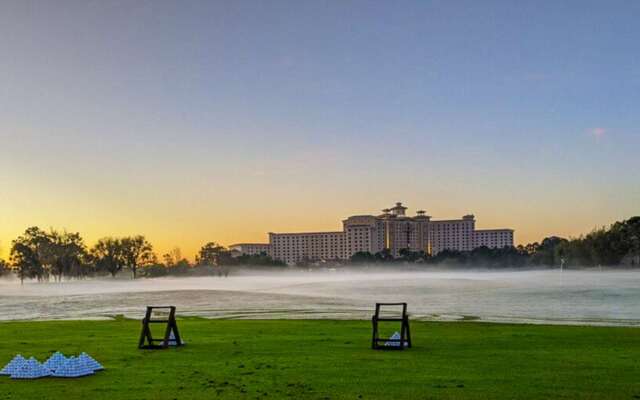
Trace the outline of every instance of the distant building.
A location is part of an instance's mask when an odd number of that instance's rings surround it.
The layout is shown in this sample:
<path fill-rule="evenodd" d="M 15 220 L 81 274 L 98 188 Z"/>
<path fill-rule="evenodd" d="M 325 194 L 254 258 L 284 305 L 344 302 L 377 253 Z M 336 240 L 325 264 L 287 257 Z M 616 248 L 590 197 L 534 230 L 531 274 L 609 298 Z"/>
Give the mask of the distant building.
<path fill-rule="evenodd" d="M 239 243 L 237 244 L 233 244 L 229 246 L 229 250 L 233 252 L 237 252 L 243 255 L 257 255 L 262 253 L 269 254 L 270 252 L 270 245 L 263 243 Z"/>
<path fill-rule="evenodd" d="M 434 255 L 444 250 L 468 251 L 478 247 L 499 248 L 513 246 L 514 240 L 514 230 L 507 229 L 476 230 L 474 215 L 466 215 L 460 219 L 446 220 L 433 220 L 421 209 L 413 216 L 406 216 L 407 207 L 397 202 L 394 207 L 382 211 L 381 215 L 356 215 L 343 220 L 343 230 L 334 232 L 282 233 L 269 233 L 269 244 L 242 244 L 236 249 L 247 255 L 258 248 L 267 252 L 273 258 L 292 264 L 304 260 L 341 260 L 348 259 L 357 252 L 368 252 L 374 254 L 386 249 L 395 257 L 400 255 L 401 250 L 422 251 Z"/>
<path fill-rule="evenodd" d="M 269 233 L 270 253 L 272 258 L 286 262 L 288 264 L 293 264 L 305 259 L 312 260 L 333 260 L 346 259 L 347 250 L 346 252 L 345 232 L 310 232 L 306 233 Z"/>
<path fill-rule="evenodd" d="M 514 238 L 513 239 L 514 231 L 511 229 L 490 229 L 486 230 L 474 230 L 474 248 L 485 246 L 491 248 L 500 248 L 513 246 Z"/>

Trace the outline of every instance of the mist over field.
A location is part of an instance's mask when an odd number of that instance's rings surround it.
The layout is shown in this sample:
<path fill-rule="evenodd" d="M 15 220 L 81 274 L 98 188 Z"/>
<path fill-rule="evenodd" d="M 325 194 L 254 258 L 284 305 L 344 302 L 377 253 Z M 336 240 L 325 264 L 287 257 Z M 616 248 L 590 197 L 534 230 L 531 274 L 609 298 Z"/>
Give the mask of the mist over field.
<path fill-rule="evenodd" d="M 501 322 L 640 326 L 640 273 L 626 271 L 598 270 L 470 271 L 420 271 L 398 270 L 393 271 L 381 269 L 360 271 L 294 272 L 248 272 L 226 278 L 216 277 L 161 278 L 132 280 L 126 279 L 93 279 L 43 283 L 27 280 L 22 287 L 17 280 L 0 280 L 0 320 L 47 319 L 109 318 L 118 315 L 141 319 L 145 305 L 176 305 L 180 315 L 213 318 L 266 318 L 369 319 L 375 302 L 407 302 L 413 319 L 428 320 L 473 320 Z"/>

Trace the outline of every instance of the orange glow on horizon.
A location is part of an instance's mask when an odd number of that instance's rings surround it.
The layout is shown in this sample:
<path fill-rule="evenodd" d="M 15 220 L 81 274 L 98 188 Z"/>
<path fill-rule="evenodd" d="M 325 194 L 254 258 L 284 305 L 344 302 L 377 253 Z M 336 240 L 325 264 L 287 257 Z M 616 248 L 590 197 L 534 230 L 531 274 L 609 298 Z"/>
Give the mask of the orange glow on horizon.
<path fill-rule="evenodd" d="M 66 213 L 48 213 L 49 218 L 44 218 L 42 213 L 30 223 L 22 221 L 14 215 L 11 224 L 3 224 L 0 231 L 0 258 L 8 259 L 11 242 L 14 238 L 23 233 L 27 227 L 35 225 L 43 229 L 52 229 L 80 232 L 89 248 L 98 239 L 107 236 L 118 237 L 139 234 L 145 235 L 152 244 L 157 255 L 161 256 L 177 246 L 185 257 L 191 261 L 201 246 L 210 241 L 214 241 L 226 246 L 236 243 L 249 242 L 268 243 L 268 231 L 284 232 L 336 231 L 341 229 L 341 220 L 350 215 L 367 213 L 357 209 L 349 213 L 333 213 L 328 209 L 318 209 L 314 215 L 306 214 L 303 209 L 297 211 L 280 209 L 278 213 L 255 212 L 242 215 L 236 214 L 231 218 L 213 211 L 208 215 L 195 217 L 190 214 L 177 215 L 171 218 L 157 220 L 152 218 L 136 220 L 132 218 L 125 221 L 119 218 L 105 219 L 100 221 L 76 219 L 74 223 L 62 223 L 66 218 Z M 545 220 L 523 216 L 513 217 L 502 214 L 476 212 L 476 228 L 515 228 L 515 244 L 523 244 L 542 240 L 545 236 L 556 235 L 566 237 L 573 237 L 585 234 L 597 227 L 614 223 L 613 219 L 600 225 L 584 221 L 573 221 L 565 226 L 563 221 L 553 219 Z M 435 214 L 434 219 L 458 218 L 464 213 L 460 212 L 460 216 Z"/>

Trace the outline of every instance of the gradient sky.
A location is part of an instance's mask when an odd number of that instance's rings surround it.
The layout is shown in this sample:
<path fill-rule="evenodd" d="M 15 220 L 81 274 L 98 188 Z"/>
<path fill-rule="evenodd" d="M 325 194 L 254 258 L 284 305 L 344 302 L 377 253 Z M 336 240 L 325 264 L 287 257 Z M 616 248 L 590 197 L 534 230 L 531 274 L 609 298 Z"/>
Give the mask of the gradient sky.
<path fill-rule="evenodd" d="M 189 258 L 205 242 L 267 241 L 266 232 L 336 230 L 347 215 L 377 212 L 397 201 L 441 219 L 475 213 L 478 227 L 513 227 L 518 244 L 538 240 L 547 235 L 575 235 L 640 213 L 640 2 L 628 1 L 415 1 L 47 1 L 3 0 L 0 5 L 0 256 L 7 256 L 11 240 L 31 225 L 80 231 L 90 244 L 103 235 L 145 234 L 161 253 L 177 245 Z"/>

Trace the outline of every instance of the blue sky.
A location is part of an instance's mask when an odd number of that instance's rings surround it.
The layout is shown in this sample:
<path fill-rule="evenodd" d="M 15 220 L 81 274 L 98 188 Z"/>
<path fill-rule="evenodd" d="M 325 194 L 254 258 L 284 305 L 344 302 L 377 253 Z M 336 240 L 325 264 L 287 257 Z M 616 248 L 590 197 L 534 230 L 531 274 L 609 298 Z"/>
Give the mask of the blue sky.
<path fill-rule="evenodd" d="M 640 2 L 609 2 L 405 1 L 393 2 L 311 1 L 235 2 L 99 1 L 4 1 L 0 6 L 0 88 L 0 246 L 7 248 L 11 238 L 31 224 L 83 231 L 91 239 L 110 234 L 145 233 L 161 247 L 181 246 L 188 253 L 207 240 L 230 242 L 266 239 L 267 231 L 336 229 L 340 219 L 354 213 L 370 213 L 399 200 L 443 219 L 474 211 L 481 227 L 513 226 L 517 242 L 535 241 L 548 234 L 575 235 L 639 212 L 640 196 L 639 174 L 640 34 Z"/>

